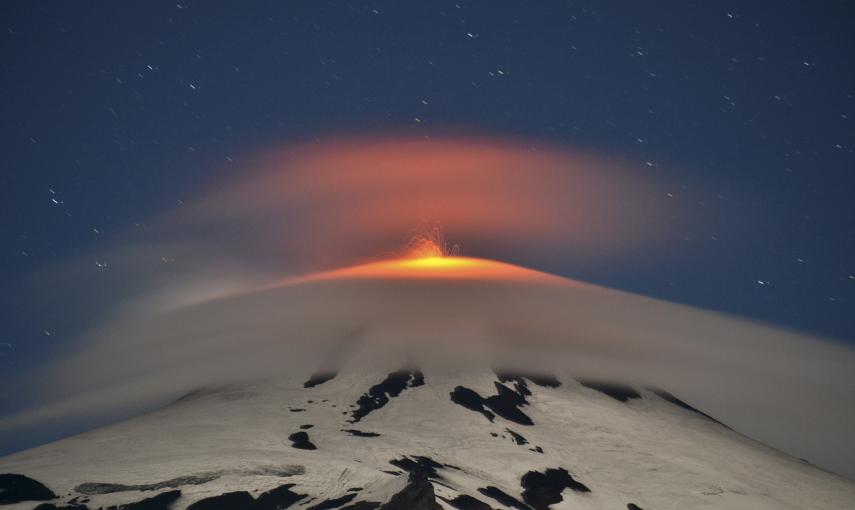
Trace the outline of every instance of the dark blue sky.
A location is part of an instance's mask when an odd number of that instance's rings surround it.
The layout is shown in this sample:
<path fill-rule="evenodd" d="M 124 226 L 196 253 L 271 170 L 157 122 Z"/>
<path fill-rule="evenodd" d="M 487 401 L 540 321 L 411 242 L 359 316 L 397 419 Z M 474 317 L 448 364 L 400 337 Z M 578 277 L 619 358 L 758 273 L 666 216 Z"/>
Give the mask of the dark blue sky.
<path fill-rule="evenodd" d="M 339 133 L 453 126 L 463 132 L 496 134 L 562 143 L 668 168 L 676 178 L 675 200 L 683 200 L 687 214 L 715 202 L 715 227 L 689 225 L 679 257 L 662 262 L 595 270 L 555 266 L 543 268 L 593 282 L 855 341 L 855 10 L 850 2 L 396 2 L 181 2 L 61 2 L 7 1 L 0 5 L 2 169 L 0 173 L 0 282 L 0 371 L 25 370 L 61 346 L 73 332 L 56 330 L 50 318 L 23 303 L 18 284 L 44 268 L 62 261 L 176 203 L 216 177 L 228 160 L 259 147 Z"/>

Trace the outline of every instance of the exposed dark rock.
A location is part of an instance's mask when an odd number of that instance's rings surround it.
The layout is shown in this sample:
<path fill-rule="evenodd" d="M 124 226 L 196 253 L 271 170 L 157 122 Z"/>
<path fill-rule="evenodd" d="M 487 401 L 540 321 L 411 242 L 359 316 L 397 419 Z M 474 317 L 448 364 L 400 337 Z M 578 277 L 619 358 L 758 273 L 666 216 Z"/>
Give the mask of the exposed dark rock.
<path fill-rule="evenodd" d="M 374 510 L 380 507 L 380 503 L 364 501 L 365 502 L 360 502 L 340 508 L 339 510 Z"/>
<path fill-rule="evenodd" d="M 534 448 L 530 448 L 530 451 L 534 451 L 533 452 L 542 454 L 544 453 L 543 449 L 539 446 L 535 446 Z"/>
<path fill-rule="evenodd" d="M 304 384 L 304 388 L 311 388 L 329 381 L 337 376 L 337 372 L 321 372 L 313 374 Z"/>
<path fill-rule="evenodd" d="M 304 412 L 307 410 L 304 408 L 289 408 L 289 411 L 292 412 Z"/>
<path fill-rule="evenodd" d="M 214 480 L 222 476 L 223 472 L 208 472 L 191 475 L 183 476 L 168 480 L 149 484 L 130 484 L 130 485 L 111 483 L 101 483 L 91 482 L 78 485 L 74 489 L 78 494 L 93 495 L 132 491 L 147 491 L 158 490 L 166 488 L 175 488 L 185 485 L 200 485 Z"/>
<path fill-rule="evenodd" d="M 510 372 L 498 370 L 494 370 L 500 382 L 507 382 L 524 378 L 529 380 L 539 386 L 544 387 L 556 388 L 562 385 L 561 383 L 554 375 L 544 374 Z"/>
<path fill-rule="evenodd" d="M 332 510 L 352 501 L 356 496 L 356 494 L 348 494 L 339 498 L 331 499 L 327 500 L 307 508 L 307 510 Z"/>
<path fill-rule="evenodd" d="M 561 382 L 553 375 L 544 375 L 528 374 L 524 376 L 539 386 L 544 387 L 557 388 L 561 386 Z"/>
<path fill-rule="evenodd" d="M 394 495 L 389 502 L 381 506 L 379 510 L 442 510 L 442 507 L 437 503 L 432 485 L 424 474 L 419 472 L 411 472 L 409 478 L 407 486 L 402 490 Z"/>
<path fill-rule="evenodd" d="M 41 503 L 32 510 L 89 510 L 87 506 L 82 504 L 76 504 L 72 503 L 58 506 L 54 504 L 50 503 Z"/>
<path fill-rule="evenodd" d="M 496 487 L 492 486 L 477 489 L 482 494 L 495 500 L 501 504 L 508 507 L 514 508 L 518 510 L 532 510 L 530 506 L 509 495 Z"/>
<path fill-rule="evenodd" d="M 589 380 L 579 379 L 579 381 L 582 385 L 600 392 L 612 398 L 621 402 L 626 402 L 631 399 L 636 399 L 641 398 L 641 395 L 631 387 L 624 384 Z"/>
<path fill-rule="evenodd" d="M 531 394 L 524 380 L 520 379 L 514 379 L 515 391 L 496 381 L 497 394 L 486 398 L 481 397 L 476 391 L 458 385 L 450 395 L 452 401 L 471 410 L 481 413 L 492 422 L 494 418 L 494 414 L 519 424 L 528 426 L 533 425 L 532 420 L 519 408 L 528 404 L 526 396 Z"/>
<path fill-rule="evenodd" d="M 420 474 L 430 478 L 441 478 L 437 471 L 445 466 L 436 462 L 428 457 L 420 456 L 413 456 L 412 459 L 405 456 L 400 459 L 393 459 L 389 463 L 404 470 L 411 474 Z"/>
<path fill-rule="evenodd" d="M 135 502 L 122 505 L 108 507 L 108 510 L 168 510 L 172 507 L 173 503 L 181 497 L 181 490 L 173 490 L 158 494 L 152 497 Z"/>
<path fill-rule="evenodd" d="M 310 424 L 303 424 L 305 425 L 301 425 L 300 428 L 302 430 L 306 430 L 310 429 L 314 427 L 314 425 Z"/>
<path fill-rule="evenodd" d="M 590 488 L 575 480 L 564 468 L 553 469 L 549 468 L 543 473 L 531 471 L 522 476 L 521 484 L 524 489 L 522 496 L 524 501 L 536 510 L 548 510 L 550 505 L 563 501 L 561 493 L 564 489 L 570 489 L 574 491 L 583 493 L 590 492 Z"/>
<path fill-rule="evenodd" d="M 238 471 L 239 473 L 249 475 L 276 476 L 281 477 L 285 477 L 304 474 L 305 472 L 305 467 L 301 465 L 284 465 L 282 466 L 259 466 L 251 469 Z"/>
<path fill-rule="evenodd" d="M 628 503 L 630 504 L 627 504 L 627 510 L 644 510 L 632 503 Z"/>
<path fill-rule="evenodd" d="M 363 489 L 364 488 L 358 487 L 348 488 L 347 492 L 361 492 Z"/>
<path fill-rule="evenodd" d="M 51 490 L 41 483 L 24 475 L 16 474 L 0 474 L 0 504 L 10 504 L 25 501 L 46 501 L 57 497 Z"/>
<path fill-rule="evenodd" d="M 391 398 L 399 396 L 404 389 L 416 387 L 420 386 L 424 384 L 424 378 L 422 373 L 417 370 L 401 370 L 392 373 L 387 376 L 385 380 L 371 387 L 368 392 L 358 399 L 356 404 L 357 408 L 351 412 L 352 417 L 351 422 L 356 423 L 370 413 L 385 406 Z"/>
<path fill-rule="evenodd" d="M 360 437 L 379 437 L 380 435 L 379 433 L 363 431 L 358 430 L 354 429 L 342 429 L 342 432 L 345 432 L 353 436 Z"/>
<path fill-rule="evenodd" d="M 685 402 L 679 399 L 672 394 L 664 390 L 658 389 L 651 389 L 656 395 L 673 404 L 684 409 L 698 414 L 708 419 L 725 427 L 730 428 L 728 426 Z"/>
<path fill-rule="evenodd" d="M 514 391 L 521 397 L 524 398 L 532 394 L 525 379 L 521 377 L 510 377 L 506 376 L 497 376 L 499 382 L 506 383 L 512 383 L 514 387 Z"/>
<path fill-rule="evenodd" d="M 309 439 L 309 435 L 303 431 L 292 433 L 288 438 L 292 441 L 292 447 L 294 448 L 306 450 L 316 450 L 317 448 Z"/>
<path fill-rule="evenodd" d="M 475 391 L 462 386 L 457 386 L 450 394 L 451 401 L 473 411 L 479 412 L 485 416 L 489 421 L 493 422 L 495 415 L 491 412 L 485 409 L 484 404 L 484 399 Z"/>
<path fill-rule="evenodd" d="M 295 503 L 305 498 L 306 494 L 297 494 L 289 489 L 295 484 L 285 484 L 262 494 L 255 500 L 253 504 L 248 507 L 247 510 L 282 510 L 288 508 Z"/>
<path fill-rule="evenodd" d="M 532 426 L 533 422 L 520 408 L 528 403 L 525 397 L 525 393 L 518 390 L 516 392 L 504 385 L 496 382 L 495 385 L 499 394 L 485 398 L 485 406 L 499 416 L 513 422 L 523 425 Z"/>
<path fill-rule="evenodd" d="M 515 432 L 508 428 L 504 429 L 511 435 L 514 441 L 517 445 L 523 445 L 528 444 L 528 441 L 521 435 Z"/>
<path fill-rule="evenodd" d="M 225 493 L 220 495 L 202 499 L 188 506 L 186 510 L 242 510 L 247 508 L 254 502 L 254 498 L 246 491 L 237 491 Z"/>
<path fill-rule="evenodd" d="M 494 510 L 491 506 L 469 495 L 460 495 L 451 500 L 443 498 L 444 501 L 453 507 L 460 510 Z"/>

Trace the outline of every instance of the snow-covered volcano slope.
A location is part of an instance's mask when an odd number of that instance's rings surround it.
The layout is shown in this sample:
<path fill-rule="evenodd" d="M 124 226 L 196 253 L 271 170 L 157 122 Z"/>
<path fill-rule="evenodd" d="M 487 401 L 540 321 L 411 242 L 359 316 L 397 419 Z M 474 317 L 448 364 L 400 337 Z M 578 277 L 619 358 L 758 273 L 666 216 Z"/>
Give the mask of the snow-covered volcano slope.
<path fill-rule="evenodd" d="M 580 282 L 495 261 L 457 257 L 428 257 L 366 264 L 223 293 L 170 292 L 118 303 L 62 354 L 16 384 L 30 398 L 30 407 L 0 418 L 0 434 L 13 438 L 24 429 L 73 421 L 104 424 L 159 407 L 194 389 L 301 373 L 321 365 L 329 354 L 355 342 L 374 341 L 376 356 L 399 354 L 419 357 L 423 369 L 428 359 L 441 366 L 465 369 L 487 362 L 521 371 L 569 372 L 579 377 L 636 382 L 669 389 L 752 438 L 855 479 L 855 442 L 848 439 L 855 428 L 855 351 L 847 345 L 694 308 Z M 387 372 L 395 367 L 392 359 L 375 368 Z"/>
<path fill-rule="evenodd" d="M 747 438 L 652 386 L 666 388 L 738 430 L 791 452 L 824 453 L 811 442 L 847 453 L 851 433 L 854 353 L 843 346 L 717 314 L 590 285 L 502 263 L 453 256 L 367 264 L 201 299 L 154 299 L 112 312 L 66 357 L 37 375 L 51 401 L 0 421 L 0 432 L 12 434 L 29 425 L 136 407 L 159 410 L 113 425 L 0 459 L 0 503 L 16 508 L 46 507 L 201 510 L 322 509 L 652 509 L 721 508 L 744 509 L 855 509 L 855 487 L 851 482 Z M 623 386 L 596 381 L 641 381 L 639 385 Z"/>
<path fill-rule="evenodd" d="M 29 477 L 0 477 L 7 490 L 0 492 L 0 502 L 30 497 L 50 498 L 48 508 L 97 508 L 115 506 L 128 509 L 388 509 L 636 509 L 655 510 L 700 508 L 745 509 L 842 509 L 855 507 L 855 484 L 746 438 L 661 391 L 635 386 L 608 385 L 566 376 L 526 376 L 487 369 L 460 372 L 408 368 L 404 363 L 385 371 L 359 361 L 360 352 L 338 372 L 199 390 L 153 413 L 0 459 L 0 471 Z M 4 508 L 33 508 L 42 503 L 27 500 Z"/>

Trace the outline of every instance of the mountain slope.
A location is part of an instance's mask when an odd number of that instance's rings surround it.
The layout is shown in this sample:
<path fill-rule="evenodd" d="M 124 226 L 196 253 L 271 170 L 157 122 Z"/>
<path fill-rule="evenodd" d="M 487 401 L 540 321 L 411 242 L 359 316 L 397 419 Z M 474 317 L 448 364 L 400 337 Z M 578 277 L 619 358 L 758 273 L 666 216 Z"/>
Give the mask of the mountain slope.
<path fill-rule="evenodd" d="M 385 370 L 352 368 L 297 378 L 285 378 L 200 390 L 150 414 L 0 459 L 0 473 L 22 474 L 57 495 L 50 505 L 81 504 L 87 507 L 227 509 L 273 508 L 326 509 L 636 509 L 655 510 L 697 508 L 770 509 L 794 508 L 837 509 L 855 506 L 855 484 L 752 441 L 660 390 L 574 379 L 562 373 L 559 377 L 512 374 L 487 370 L 454 371 L 407 368 L 404 364 Z M 8 508 L 35 508 L 39 502 L 12 503 Z"/>

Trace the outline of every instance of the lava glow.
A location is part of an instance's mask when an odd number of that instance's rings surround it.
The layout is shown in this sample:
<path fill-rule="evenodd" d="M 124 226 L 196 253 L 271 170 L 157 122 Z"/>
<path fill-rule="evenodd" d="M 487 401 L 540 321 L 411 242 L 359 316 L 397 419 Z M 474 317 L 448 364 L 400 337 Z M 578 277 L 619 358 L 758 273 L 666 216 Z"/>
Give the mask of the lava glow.
<path fill-rule="evenodd" d="M 637 251 L 661 245 L 664 235 L 675 230 L 669 203 L 662 200 L 659 179 L 647 172 L 640 173 L 624 162 L 555 146 L 505 139 L 437 137 L 429 140 L 405 138 L 369 137 L 338 139 L 316 144 L 288 146 L 247 159 L 245 172 L 164 218 L 163 229 L 169 231 L 170 239 L 193 240 L 205 245 L 204 255 L 215 253 L 257 269 L 274 259 L 292 274 L 345 266 L 394 254 L 393 258 L 420 258 L 458 255 L 455 246 L 443 243 L 444 230 L 455 239 L 465 240 L 467 252 L 534 263 L 559 259 L 564 265 L 601 265 L 609 257 L 640 259 Z M 400 245 L 409 241 L 406 251 L 400 253 Z"/>
<path fill-rule="evenodd" d="M 470 259 L 461 257 L 431 256 L 399 261 L 399 265 L 415 268 L 430 268 L 434 269 L 443 268 L 453 268 L 468 267 L 474 265 L 478 262 L 474 259 Z"/>
<path fill-rule="evenodd" d="M 426 225 L 422 232 L 415 235 L 410 241 L 408 247 L 408 258 L 417 259 L 441 259 L 448 256 L 455 256 L 459 255 L 459 247 L 456 245 L 449 246 L 445 239 L 441 225 L 437 224 Z M 435 265 L 439 265 L 440 260 L 437 260 Z"/>
<path fill-rule="evenodd" d="M 316 273 L 279 283 L 284 285 L 324 280 L 368 279 L 381 280 L 429 280 L 446 281 L 451 280 L 510 281 L 538 283 L 569 283 L 570 280 L 546 273 L 506 263 L 486 259 L 456 256 L 426 256 L 428 257 L 398 259 L 368 263 L 340 269 Z"/>

